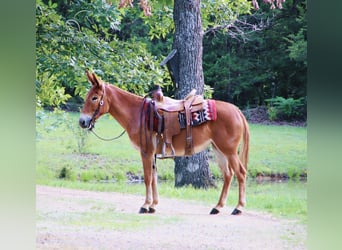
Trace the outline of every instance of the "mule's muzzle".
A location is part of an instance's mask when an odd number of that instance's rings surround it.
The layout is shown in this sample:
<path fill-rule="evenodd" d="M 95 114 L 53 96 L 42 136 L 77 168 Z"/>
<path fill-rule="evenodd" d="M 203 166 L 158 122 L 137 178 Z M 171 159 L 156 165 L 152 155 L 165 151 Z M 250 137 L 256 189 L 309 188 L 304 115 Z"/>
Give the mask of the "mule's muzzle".
<path fill-rule="evenodd" d="M 92 117 L 84 115 L 81 115 L 79 119 L 79 123 L 80 127 L 85 129 L 86 128 L 90 129 L 91 130 L 93 128 Z"/>

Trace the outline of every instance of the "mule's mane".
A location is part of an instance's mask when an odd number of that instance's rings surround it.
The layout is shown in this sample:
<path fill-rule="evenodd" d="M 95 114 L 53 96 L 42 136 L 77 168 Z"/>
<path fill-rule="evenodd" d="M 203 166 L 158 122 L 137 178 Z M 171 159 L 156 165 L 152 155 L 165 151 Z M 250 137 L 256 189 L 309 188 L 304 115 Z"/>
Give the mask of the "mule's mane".
<path fill-rule="evenodd" d="M 106 86 L 111 87 L 109 88 L 114 88 L 116 92 L 118 92 L 120 94 L 125 96 L 129 96 L 130 99 L 133 98 L 138 101 L 142 101 L 143 99 L 143 97 L 139 96 L 128 91 L 124 90 L 119 87 L 107 82 L 106 81 Z"/>
<path fill-rule="evenodd" d="M 107 99 L 109 105 L 109 109 L 108 111 L 120 124 L 128 133 L 132 133 L 138 129 L 140 129 L 140 126 L 135 126 L 133 125 L 135 121 L 139 121 L 140 114 L 143 101 L 143 97 L 137 95 L 129 92 L 109 83 L 105 83 Z"/>

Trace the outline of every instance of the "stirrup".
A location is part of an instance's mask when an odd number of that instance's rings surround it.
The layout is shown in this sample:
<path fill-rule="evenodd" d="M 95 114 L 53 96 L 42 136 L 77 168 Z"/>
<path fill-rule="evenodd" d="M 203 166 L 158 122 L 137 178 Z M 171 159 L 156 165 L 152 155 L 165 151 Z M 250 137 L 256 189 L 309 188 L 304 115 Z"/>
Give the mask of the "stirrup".
<path fill-rule="evenodd" d="M 161 154 L 157 154 L 156 157 L 160 159 L 165 158 L 174 158 L 175 156 L 175 151 L 173 146 L 172 143 L 168 143 L 164 142 L 162 147 L 162 151 Z M 171 149 L 171 154 L 167 154 L 165 153 L 166 149 L 166 147 L 170 147 Z"/>

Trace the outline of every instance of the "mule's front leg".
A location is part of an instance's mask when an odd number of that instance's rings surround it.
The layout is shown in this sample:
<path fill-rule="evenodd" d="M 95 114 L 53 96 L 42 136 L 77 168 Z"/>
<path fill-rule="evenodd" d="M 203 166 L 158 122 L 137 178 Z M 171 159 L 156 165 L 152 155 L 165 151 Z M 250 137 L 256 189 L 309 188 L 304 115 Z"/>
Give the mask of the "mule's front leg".
<path fill-rule="evenodd" d="M 153 165 L 152 174 L 152 191 L 153 199 L 152 204 L 149 208 L 149 213 L 153 213 L 155 212 L 155 208 L 159 201 L 159 196 L 157 186 L 157 181 L 158 177 L 156 163 L 154 160 L 152 167 Z"/>
<path fill-rule="evenodd" d="M 146 194 L 145 201 L 143 205 L 140 209 L 139 213 L 154 213 L 155 211 L 155 207 L 158 203 L 157 179 L 157 174 L 155 165 L 153 155 L 149 156 L 144 155 L 146 156 L 142 156 L 143 167 L 144 173 L 144 181 L 146 190 Z"/>

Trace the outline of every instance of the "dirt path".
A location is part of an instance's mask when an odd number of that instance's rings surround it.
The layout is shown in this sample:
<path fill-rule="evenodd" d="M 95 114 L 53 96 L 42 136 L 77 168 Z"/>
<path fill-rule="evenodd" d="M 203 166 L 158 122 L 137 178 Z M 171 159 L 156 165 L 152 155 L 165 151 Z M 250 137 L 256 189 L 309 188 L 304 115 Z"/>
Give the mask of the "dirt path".
<path fill-rule="evenodd" d="M 208 214 L 211 208 L 200 203 L 161 198 L 157 213 L 152 215 L 139 215 L 137 212 L 145 197 L 111 192 L 96 192 L 75 190 L 42 186 L 36 186 L 36 209 L 37 213 L 36 236 L 36 249 L 186 249 L 273 249 L 305 249 L 306 229 L 303 225 L 292 221 L 276 219 L 269 215 L 247 210 L 242 216 L 233 216 L 228 213 L 234 208 L 229 207 L 225 209 L 223 213 L 214 216 Z"/>

